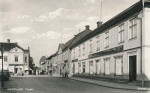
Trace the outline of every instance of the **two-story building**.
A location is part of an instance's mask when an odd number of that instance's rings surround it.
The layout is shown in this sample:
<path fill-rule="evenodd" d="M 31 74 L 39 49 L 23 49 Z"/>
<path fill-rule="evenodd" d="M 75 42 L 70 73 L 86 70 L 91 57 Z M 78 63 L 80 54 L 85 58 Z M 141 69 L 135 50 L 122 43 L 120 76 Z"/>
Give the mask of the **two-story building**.
<path fill-rule="evenodd" d="M 101 25 L 100 25 L 98 21 L 98 27 L 79 41 L 80 42 L 77 42 L 71 46 L 72 51 L 71 54 L 73 74 L 88 75 L 96 75 L 100 77 L 109 78 L 119 79 L 133 81 L 142 81 L 142 82 L 150 80 L 150 75 L 149 70 L 150 72 L 149 63 L 150 59 L 148 58 L 150 51 L 150 39 L 148 35 L 150 34 L 150 26 L 148 26 L 150 23 L 150 2 L 146 1 L 143 4 L 141 0 L 127 9 L 122 12 Z"/>
<path fill-rule="evenodd" d="M 29 62 L 30 52 L 29 47 L 28 49 L 24 49 L 21 47 L 16 43 L 12 43 L 11 44 L 10 39 L 8 39 L 7 42 L 0 42 L 0 49 L 4 51 L 3 54 L 3 67 L 4 70 L 8 70 L 8 71 L 13 73 L 16 74 L 21 74 L 19 75 L 24 74 L 29 74 L 29 70 L 31 70 L 29 66 Z M 0 71 L 2 68 L 2 60 L 0 60 Z M 0 55 L 2 55 L 1 52 L 2 53 L 1 51 L 0 53 Z"/>

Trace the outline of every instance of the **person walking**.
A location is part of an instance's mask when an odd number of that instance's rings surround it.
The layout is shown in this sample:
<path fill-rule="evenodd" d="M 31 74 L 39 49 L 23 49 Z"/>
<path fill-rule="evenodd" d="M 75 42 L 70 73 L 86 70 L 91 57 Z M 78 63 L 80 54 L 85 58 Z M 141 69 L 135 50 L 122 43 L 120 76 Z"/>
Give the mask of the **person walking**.
<path fill-rule="evenodd" d="M 68 71 L 66 69 L 65 74 L 65 78 L 68 79 Z"/>

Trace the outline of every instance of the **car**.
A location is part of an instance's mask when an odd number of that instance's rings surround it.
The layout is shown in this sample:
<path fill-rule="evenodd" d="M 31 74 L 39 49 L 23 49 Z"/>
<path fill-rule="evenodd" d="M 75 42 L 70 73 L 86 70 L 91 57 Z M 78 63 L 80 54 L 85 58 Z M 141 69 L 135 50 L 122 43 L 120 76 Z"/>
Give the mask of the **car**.
<path fill-rule="evenodd" d="M 3 77 L 4 81 L 8 81 L 10 78 L 10 76 L 9 71 L 3 71 Z M 0 71 L 0 82 L 2 79 L 2 71 Z"/>

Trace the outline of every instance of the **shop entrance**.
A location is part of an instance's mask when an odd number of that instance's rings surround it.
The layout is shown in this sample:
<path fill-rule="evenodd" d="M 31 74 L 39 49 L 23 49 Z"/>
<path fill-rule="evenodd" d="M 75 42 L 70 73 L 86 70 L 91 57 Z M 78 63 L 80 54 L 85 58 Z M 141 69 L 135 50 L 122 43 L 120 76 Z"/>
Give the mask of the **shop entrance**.
<path fill-rule="evenodd" d="M 16 75 L 17 71 L 18 73 L 18 68 L 13 69 L 16 71 L 14 71 Z"/>
<path fill-rule="evenodd" d="M 136 55 L 132 56 L 129 56 L 129 81 L 131 82 L 136 80 Z"/>

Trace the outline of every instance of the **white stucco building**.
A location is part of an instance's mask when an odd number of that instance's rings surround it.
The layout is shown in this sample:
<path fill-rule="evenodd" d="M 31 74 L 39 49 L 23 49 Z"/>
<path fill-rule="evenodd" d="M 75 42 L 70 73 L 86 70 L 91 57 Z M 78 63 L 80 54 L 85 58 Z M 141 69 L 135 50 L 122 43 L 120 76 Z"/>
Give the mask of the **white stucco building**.
<path fill-rule="evenodd" d="M 149 39 L 150 31 L 150 25 L 149 27 L 150 21 L 150 4 L 148 0 L 143 4 L 142 1 L 140 1 L 114 17 L 108 21 L 101 25 L 99 21 L 98 24 L 97 28 L 90 33 L 84 37 L 78 42 L 75 44 L 71 46 L 72 52 L 71 51 L 72 67 L 72 72 L 75 76 L 76 74 L 81 75 L 91 75 L 108 78 L 120 79 L 125 80 L 129 80 L 130 82 L 135 81 L 149 82 L 150 80 L 150 66 L 149 68 L 150 62 L 150 58 L 148 57 L 150 54 L 150 37 Z M 143 7 L 144 4 L 144 9 Z"/>
<path fill-rule="evenodd" d="M 28 49 L 24 49 L 21 47 L 16 43 L 10 43 L 10 41 L 8 38 L 8 42 L 0 42 L 0 49 L 2 49 L 2 46 L 4 51 L 3 56 L 3 68 L 4 70 L 8 70 L 9 72 L 13 72 L 15 74 L 23 73 L 25 74 L 29 74 L 29 70 L 31 70 L 29 67 L 29 61 L 30 51 L 28 47 Z M 0 71 L 2 68 L 2 61 L 0 58 Z M 0 54 L 1 56 L 1 51 Z"/>

